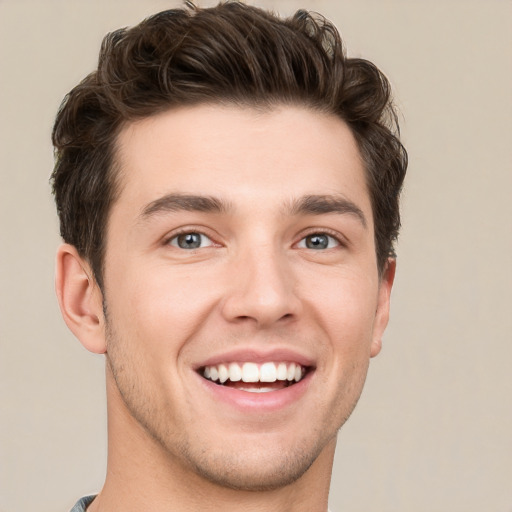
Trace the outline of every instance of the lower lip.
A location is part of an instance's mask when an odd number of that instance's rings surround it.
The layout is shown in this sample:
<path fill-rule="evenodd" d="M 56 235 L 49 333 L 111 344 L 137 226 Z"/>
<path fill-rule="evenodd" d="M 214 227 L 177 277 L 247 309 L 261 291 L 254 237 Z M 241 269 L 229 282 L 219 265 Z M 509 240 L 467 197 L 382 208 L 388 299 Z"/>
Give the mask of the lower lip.
<path fill-rule="evenodd" d="M 197 374 L 203 385 L 214 400 L 220 401 L 245 412 L 271 412 L 281 410 L 299 401 L 305 394 L 310 384 L 314 371 L 309 371 L 299 382 L 279 390 L 267 392 L 249 392 L 226 386 L 216 384 L 208 380 Z"/>

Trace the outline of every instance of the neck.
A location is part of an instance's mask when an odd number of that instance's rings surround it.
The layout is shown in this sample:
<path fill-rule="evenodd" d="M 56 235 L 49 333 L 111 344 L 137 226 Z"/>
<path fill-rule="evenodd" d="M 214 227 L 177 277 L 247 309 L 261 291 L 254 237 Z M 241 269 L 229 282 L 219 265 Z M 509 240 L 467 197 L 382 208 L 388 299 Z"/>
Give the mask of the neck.
<path fill-rule="evenodd" d="M 249 512 L 326 512 L 331 472 L 336 440 L 332 439 L 305 473 L 295 481 L 283 487 L 267 490 L 237 490 L 221 486 L 206 479 L 178 461 L 154 439 L 145 430 L 129 413 L 107 371 L 108 420 L 108 437 L 109 441 L 107 475 L 103 489 L 87 510 L 91 512 L 106 512 L 150 510 L 154 512 L 184 512 L 200 510 L 204 512 L 238 512 L 242 510 Z"/>

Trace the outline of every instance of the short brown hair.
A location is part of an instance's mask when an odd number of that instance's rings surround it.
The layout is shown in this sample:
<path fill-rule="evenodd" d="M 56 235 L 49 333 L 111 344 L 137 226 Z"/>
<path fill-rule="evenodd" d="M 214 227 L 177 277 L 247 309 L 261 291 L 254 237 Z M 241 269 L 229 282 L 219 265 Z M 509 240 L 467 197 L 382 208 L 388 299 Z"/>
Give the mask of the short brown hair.
<path fill-rule="evenodd" d="M 407 165 L 407 155 L 398 137 L 399 131 L 396 113 L 392 105 L 389 82 L 374 64 L 362 59 L 346 57 L 339 33 L 332 24 L 319 15 L 300 10 L 288 19 L 282 19 L 271 13 L 236 2 L 226 2 L 212 8 L 201 9 L 188 3 L 188 8 L 168 10 L 157 14 L 131 28 L 115 31 L 104 38 L 100 53 L 98 67 L 66 96 L 57 115 L 52 137 L 57 154 L 52 180 L 63 239 L 74 246 L 90 263 L 98 283 L 102 286 L 102 269 L 107 221 L 110 208 L 118 192 L 115 167 L 115 145 L 118 132 L 127 123 L 177 106 L 217 103 L 266 107 L 281 104 L 301 105 L 338 116 L 347 123 L 356 138 L 365 166 L 374 219 L 377 261 L 380 272 L 384 268 L 388 257 L 394 254 L 393 245 L 400 227 L 399 196 Z"/>

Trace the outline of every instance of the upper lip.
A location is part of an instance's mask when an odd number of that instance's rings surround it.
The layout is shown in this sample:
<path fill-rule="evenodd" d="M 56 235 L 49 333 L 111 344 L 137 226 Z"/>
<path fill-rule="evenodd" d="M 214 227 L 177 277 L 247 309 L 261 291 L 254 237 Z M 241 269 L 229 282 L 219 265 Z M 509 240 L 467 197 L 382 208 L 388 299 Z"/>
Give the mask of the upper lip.
<path fill-rule="evenodd" d="M 194 369 L 198 370 L 206 366 L 212 366 L 224 363 L 239 362 L 239 363 L 248 362 L 253 362 L 258 364 L 262 364 L 266 362 L 292 362 L 297 363 L 304 367 L 315 367 L 314 359 L 294 349 L 286 348 L 276 348 L 269 350 L 247 348 L 245 349 L 236 349 L 213 355 L 196 365 Z"/>

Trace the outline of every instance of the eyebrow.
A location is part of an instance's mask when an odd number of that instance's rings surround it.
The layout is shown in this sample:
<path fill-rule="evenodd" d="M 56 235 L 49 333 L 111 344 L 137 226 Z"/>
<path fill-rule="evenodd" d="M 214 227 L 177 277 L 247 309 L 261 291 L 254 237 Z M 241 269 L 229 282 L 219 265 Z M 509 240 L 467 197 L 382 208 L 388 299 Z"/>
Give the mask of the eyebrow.
<path fill-rule="evenodd" d="M 213 213 L 225 213 L 233 209 L 231 204 L 217 197 L 199 195 L 171 193 L 163 196 L 147 204 L 139 216 L 141 221 L 162 213 L 182 211 Z M 366 229 L 367 221 L 363 212 L 356 204 L 342 196 L 336 195 L 306 195 L 287 204 L 284 210 L 285 214 L 292 215 L 319 215 L 332 213 L 339 214 L 349 214 L 355 216 Z"/>
<path fill-rule="evenodd" d="M 144 207 L 140 216 L 141 221 L 161 213 L 183 211 L 192 211 L 212 213 L 223 213 L 231 209 L 230 205 L 226 202 L 218 198 L 211 196 L 181 194 L 171 193 L 157 199 L 151 202 Z"/>
<path fill-rule="evenodd" d="M 349 214 L 354 216 L 360 221 L 364 228 L 367 228 L 367 221 L 363 212 L 356 204 L 342 196 L 336 195 L 308 195 L 300 198 L 290 204 L 288 208 L 291 215 L 319 215 L 332 213 L 341 214 Z"/>

